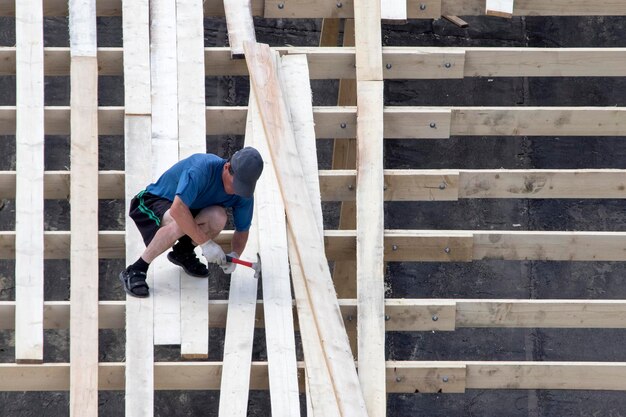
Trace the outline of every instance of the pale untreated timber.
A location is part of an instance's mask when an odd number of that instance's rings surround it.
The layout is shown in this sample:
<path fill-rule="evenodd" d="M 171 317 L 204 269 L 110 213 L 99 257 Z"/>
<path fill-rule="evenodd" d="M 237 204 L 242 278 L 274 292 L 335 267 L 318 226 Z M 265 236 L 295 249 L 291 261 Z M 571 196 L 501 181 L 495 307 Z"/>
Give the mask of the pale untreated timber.
<path fill-rule="evenodd" d="M 486 15 L 502 17 L 507 18 L 511 18 L 513 14 L 514 4 L 514 0 L 486 0 L 486 4 L 485 13 Z"/>
<path fill-rule="evenodd" d="M 15 358 L 17 362 L 38 363 L 43 361 L 43 261 L 45 248 L 44 243 L 44 198 L 44 98 L 43 55 L 43 19 L 41 2 L 36 0 L 24 0 L 17 3 L 15 24 L 16 28 L 16 116 L 14 128 L 16 151 L 15 250 L 15 296 L 17 301 L 15 343 Z"/>
<path fill-rule="evenodd" d="M 177 67 L 178 91 L 178 152 L 180 160 L 193 154 L 206 152 L 205 100 L 204 79 L 204 35 L 201 0 L 176 0 Z M 208 323 L 208 280 L 189 276 L 183 269 L 180 273 L 181 357 L 188 359 L 207 358 L 209 346 Z"/>
<path fill-rule="evenodd" d="M 561 15 L 565 16 L 612 15 L 626 15 L 626 5 L 618 1 L 612 0 L 598 0 L 591 2 L 584 0 L 553 0 L 549 2 L 542 0 L 527 0 L 522 2 L 518 0 L 515 9 L 515 16 L 546 16 Z M 353 17 L 353 0 L 342 1 L 342 7 L 337 7 L 336 0 L 314 0 L 306 2 L 286 2 L 283 8 L 278 8 L 279 0 L 252 0 L 252 12 L 254 16 L 281 18 L 293 17 L 306 18 L 349 18 Z M 483 15 L 485 11 L 485 0 L 407 0 L 407 12 L 408 18 L 424 19 L 429 18 L 439 18 L 442 14 L 453 15 Z M 122 4 L 121 0 L 97 0 L 97 16 L 117 16 L 121 15 Z M 67 0 L 44 0 L 44 16 L 66 16 L 68 11 Z M 205 16 L 225 16 L 223 0 L 207 0 L 204 4 Z M 15 14 L 15 6 L 13 0 L 0 0 L 0 16 L 11 16 Z"/>
<path fill-rule="evenodd" d="M 357 237 L 357 310 L 358 362 L 368 364 L 359 368 L 359 378 L 369 416 L 386 416 L 385 363 L 384 265 L 384 223 L 383 190 L 384 185 L 383 164 L 383 81 L 363 81 L 359 79 L 357 83 L 357 164 L 356 209 Z M 360 30 L 368 30 L 364 26 Z"/>
<path fill-rule="evenodd" d="M 380 15 L 381 19 L 396 20 L 403 21 L 407 19 L 407 0 L 381 0 L 380 3 L 381 11 Z"/>
<path fill-rule="evenodd" d="M 252 17 L 252 4 L 251 0 L 224 0 L 224 5 L 231 56 L 233 58 L 244 58 L 244 52 L 243 46 L 244 42 L 256 42 L 254 23 Z"/>
<path fill-rule="evenodd" d="M 451 331 L 461 327 L 476 328 L 481 327 L 504 328 L 626 328 L 626 300 L 569 300 L 565 299 L 551 300 L 481 299 L 385 299 L 385 313 L 389 318 L 386 322 L 386 331 Z M 99 301 L 99 329 L 123 329 L 125 325 L 124 319 L 127 301 Z M 69 329 L 70 313 L 70 303 L 66 301 L 45 301 L 44 306 L 44 329 Z M 209 328 L 225 328 L 226 324 L 228 300 L 210 300 L 208 308 L 211 319 L 209 323 Z M 0 330 L 14 329 L 15 301 L 2 301 L 0 305 Z M 357 299 L 338 299 L 344 322 L 354 324 L 357 318 Z M 263 300 L 256 300 L 257 313 L 256 328 L 262 328 L 266 326 L 261 310 L 269 308 Z"/>
<path fill-rule="evenodd" d="M 290 126 L 288 112 L 278 82 L 275 65 L 269 47 L 265 45 L 245 43 L 244 46 L 253 84 L 255 88 L 263 122 L 286 209 L 289 227 L 293 234 L 302 270 L 306 278 L 307 291 L 311 300 L 312 308 L 324 350 L 330 374 L 341 412 L 345 415 L 366 415 L 365 405 L 352 359 L 348 338 L 341 317 L 335 294 L 327 291 L 327 283 L 332 281 L 313 212 L 305 203 L 310 201 L 299 158 L 294 158 L 298 153 Z"/>
<path fill-rule="evenodd" d="M 626 108 L 620 107 L 406 107 L 394 106 L 384 108 L 385 124 L 384 138 L 409 139 L 419 139 L 448 138 L 447 134 L 455 136 L 626 136 Z M 356 107 L 314 107 L 316 138 L 354 138 L 356 134 Z M 207 135 L 244 134 L 247 107 L 228 106 L 212 106 L 206 108 Z M 61 106 L 45 107 L 45 133 L 51 135 L 69 135 L 69 107 Z M 99 135 L 123 135 L 123 107 L 99 107 Z M 0 134 L 13 135 L 15 131 L 15 106 L 0 107 Z"/>
<path fill-rule="evenodd" d="M 386 361 L 387 393 L 439 392 L 446 393 L 462 392 L 466 389 L 561 389 L 584 390 L 611 390 L 622 391 L 626 389 L 626 362 L 544 362 L 434 361 Z M 69 363 L 49 363 L 37 366 L 14 364 L 0 364 L 0 391 L 67 391 L 69 387 Z M 222 371 L 222 362 L 198 362 L 178 363 L 156 362 L 155 366 L 156 390 L 218 390 Z M 124 390 L 124 362 L 100 363 L 99 390 Z M 250 390 L 268 390 L 267 362 L 253 362 L 251 367 Z M 304 364 L 298 363 L 301 371 Z"/>
<path fill-rule="evenodd" d="M 132 1 L 124 0 L 122 20 L 123 26 L 123 58 L 124 92 L 125 114 L 146 115 L 151 113 L 151 98 L 150 69 L 149 0 L 140 0 Z M 98 59 L 99 65 L 111 60 L 104 49 L 98 48 Z M 120 58 L 120 71 L 122 71 L 122 63 Z"/>
<path fill-rule="evenodd" d="M 381 81 L 383 78 L 382 63 L 381 18 L 381 2 L 378 0 L 362 0 L 355 3 L 354 17 L 355 31 L 355 51 L 356 73 L 357 80 L 362 81 L 371 81 L 376 80 Z"/>

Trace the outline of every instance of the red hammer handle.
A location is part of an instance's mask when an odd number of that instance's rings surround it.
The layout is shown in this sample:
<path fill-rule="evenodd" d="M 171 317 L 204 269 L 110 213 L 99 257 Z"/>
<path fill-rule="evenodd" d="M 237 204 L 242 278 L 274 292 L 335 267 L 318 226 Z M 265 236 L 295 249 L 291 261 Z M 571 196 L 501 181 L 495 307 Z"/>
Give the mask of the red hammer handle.
<path fill-rule="evenodd" d="M 238 264 L 252 268 L 253 268 L 253 263 L 236 258 L 229 255 L 226 255 L 226 260 L 233 263 Z"/>

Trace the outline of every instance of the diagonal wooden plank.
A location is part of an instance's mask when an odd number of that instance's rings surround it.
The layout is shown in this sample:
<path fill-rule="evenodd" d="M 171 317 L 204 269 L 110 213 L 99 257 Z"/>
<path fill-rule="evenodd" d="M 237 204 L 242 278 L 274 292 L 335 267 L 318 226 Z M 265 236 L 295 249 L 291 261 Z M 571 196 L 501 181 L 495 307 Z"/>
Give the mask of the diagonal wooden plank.
<path fill-rule="evenodd" d="M 151 119 L 149 114 L 151 110 L 150 85 L 149 10 L 149 0 L 123 0 L 123 11 L 125 105 L 126 115 L 124 119 L 125 153 L 125 213 L 128 213 L 131 199 L 151 180 Z M 154 368 L 153 297 L 141 298 L 126 296 L 126 326 L 125 411 L 126 416 L 151 417 L 154 413 Z M 126 215 L 125 240 L 125 256 L 127 263 L 132 263 L 141 255 L 144 246 L 142 237 L 131 219 Z M 152 273 L 149 269 L 147 284 L 152 287 Z"/>
<path fill-rule="evenodd" d="M 305 275 L 306 286 L 326 360 L 333 388 L 342 414 L 352 416 L 367 415 L 352 355 L 334 290 L 328 290 L 331 277 L 314 214 L 310 207 L 310 198 L 306 189 L 306 184 L 290 124 L 288 112 L 277 77 L 274 59 L 267 45 L 245 43 L 244 47 L 248 66 L 256 93 L 266 135 L 269 140 L 269 146 L 284 202 L 289 223 L 302 271 Z"/>
<path fill-rule="evenodd" d="M 228 311 L 224 341 L 224 366 L 221 381 L 219 407 L 219 415 L 225 417 L 245 417 L 247 413 L 250 378 L 250 372 L 254 331 L 254 323 L 256 308 L 256 300 L 258 281 L 252 269 L 240 266 L 231 274 L 231 280 L 229 294 Z M 241 255 L 242 259 L 255 259 L 259 250 L 259 231 L 258 227 L 259 209 L 255 209 L 247 243 L 245 249 Z M 255 116 L 255 110 L 248 113 L 246 133 L 246 146 L 254 142 L 255 123 L 261 123 Z M 262 189 L 256 189 L 254 198 L 261 193 Z M 250 101 L 254 100 L 254 92 L 251 91 Z"/>
<path fill-rule="evenodd" d="M 176 31 L 176 2 L 171 0 L 150 0 L 151 71 L 152 105 L 152 170 L 154 180 L 178 161 L 178 125 L 177 64 Z M 154 341 L 156 345 L 167 344 L 180 344 L 181 339 L 180 322 L 180 268 L 169 262 L 164 254 L 155 259 L 152 264 L 154 279 L 152 294 L 154 298 Z"/>
<path fill-rule="evenodd" d="M 70 416 L 98 415 L 98 288 L 98 224 L 97 220 L 98 206 L 98 67 L 96 52 L 96 23 L 95 0 L 72 0 L 69 5 L 70 18 L 71 70 L 71 181 L 70 187 L 71 227 L 70 274 L 71 279 L 70 362 Z"/>
<path fill-rule="evenodd" d="M 183 159 L 195 153 L 206 153 L 205 93 L 204 88 L 204 35 L 202 5 L 202 0 L 177 0 L 176 16 L 177 20 L 178 118 L 179 142 L 179 157 Z M 185 358 L 208 358 L 209 317 L 208 312 L 208 279 L 197 279 L 181 271 L 180 293 L 181 329 L 181 355 Z"/>
<path fill-rule="evenodd" d="M 243 44 L 247 41 L 256 42 L 255 30 L 252 15 L 252 9 L 251 0 L 223 0 L 229 40 L 232 58 L 244 58 Z"/>
<path fill-rule="evenodd" d="M 44 192 L 44 83 L 43 74 L 43 13 L 41 0 L 16 1 L 16 177 L 15 254 L 16 300 L 17 304 L 16 317 L 15 348 L 16 361 L 26 363 L 38 363 L 43 361 L 43 303 L 44 299 L 43 282 L 44 234 L 43 200 Z"/>
<path fill-rule="evenodd" d="M 513 14 L 514 4 L 514 0 L 486 0 L 485 15 L 497 16 L 507 18 L 511 18 Z"/>

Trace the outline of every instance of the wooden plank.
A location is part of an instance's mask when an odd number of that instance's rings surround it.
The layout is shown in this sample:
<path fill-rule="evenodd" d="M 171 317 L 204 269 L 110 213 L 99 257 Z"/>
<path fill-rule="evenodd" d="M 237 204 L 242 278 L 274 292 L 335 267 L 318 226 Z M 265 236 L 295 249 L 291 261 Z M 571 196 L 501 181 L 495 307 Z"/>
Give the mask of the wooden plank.
<path fill-rule="evenodd" d="M 43 20 L 41 2 L 34 0 L 19 2 L 16 8 L 16 63 L 17 67 L 16 86 L 16 161 L 15 268 L 15 287 L 17 305 L 15 339 L 15 356 L 17 362 L 28 363 L 38 363 L 43 361 L 43 294 L 44 220 L 43 212 L 44 130 L 43 38 Z"/>
<path fill-rule="evenodd" d="M 387 362 L 387 384 L 393 392 L 416 393 L 461 393 L 465 392 L 466 384 L 468 383 L 466 374 L 467 370 L 467 366 L 462 362 L 450 362 L 438 361 L 418 362 L 408 361 L 404 362 L 396 361 L 391 362 Z M 393 372 L 390 372 L 390 367 L 392 367 Z"/>
<path fill-rule="evenodd" d="M 178 139 L 177 50 L 176 25 L 176 2 L 168 0 L 150 0 L 151 65 L 152 129 L 152 177 L 155 182 L 160 175 L 178 161 Z M 164 254 L 155 259 L 151 266 L 154 277 L 152 292 L 154 299 L 154 345 L 181 344 L 180 297 L 180 268 L 169 262 Z"/>
<path fill-rule="evenodd" d="M 98 223 L 93 220 L 97 218 L 98 208 L 98 66 L 96 54 L 96 23 L 95 0 L 71 0 L 69 6 L 70 18 L 71 72 L 71 182 L 70 189 L 71 223 L 70 272 L 72 280 L 70 291 L 70 416 L 96 415 L 98 408 L 98 310 Z"/>
<path fill-rule="evenodd" d="M 450 136 L 622 136 L 626 135 L 626 108 L 620 107 L 408 107 L 394 106 L 385 108 L 385 137 L 398 139 L 431 138 L 447 137 L 442 133 L 451 111 Z M 313 107 L 317 138 L 353 138 L 356 134 L 356 107 Z M 211 106 L 206 108 L 207 135 L 244 134 L 247 107 L 232 106 Z M 45 133 L 51 135 L 69 135 L 69 106 L 45 107 Z M 99 107 L 99 135 L 123 135 L 123 107 Z M 0 107 L 0 134 L 12 135 L 15 131 L 15 106 Z M 392 125 L 389 121 L 394 119 L 398 122 Z M 429 127 L 434 121 L 436 128 Z"/>
<path fill-rule="evenodd" d="M 359 377 L 369 416 L 386 416 L 385 363 L 384 264 L 383 259 L 384 244 L 383 171 L 383 81 L 364 81 L 358 80 L 357 85 L 357 175 L 356 200 L 357 240 L 357 279 L 358 321 L 357 326 Z"/>
<path fill-rule="evenodd" d="M 526 0 L 517 2 L 515 12 L 516 16 L 583 16 L 596 15 L 601 16 L 626 15 L 626 5 L 618 1 L 612 0 L 597 0 L 593 2 L 582 0 L 555 0 L 548 2 L 541 0 Z M 306 2 L 285 2 L 282 8 L 278 7 L 280 0 L 252 0 L 252 15 L 270 18 L 285 18 L 289 17 L 306 18 L 322 18 L 333 17 L 349 18 L 353 17 L 353 0 L 342 2 L 339 8 L 335 0 L 314 0 Z M 485 0 L 407 0 L 407 11 L 408 17 L 413 19 L 438 18 L 443 14 L 462 15 L 482 15 L 485 11 Z M 97 5 L 97 16 L 120 16 L 122 7 L 121 0 L 98 0 Z M 44 0 L 44 16 L 62 16 L 67 15 L 67 0 Z M 222 0 L 207 0 L 204 4 L 205 16 L 224 16 L 224 8 Z M 0 16 L 12 16 L 15 12 L 15 6 L 13 0 L 0 0 Z"/>
<path fill-rule="evenodd" d="M 124 44 L 123 51 L 125 96 L 124 101 L 126 114 L 142 115 L 151 114 L 150 79 L 148 75 L 150 71 L 149 28 L 149 0 L 123 1 L 123 24 Z"/>
<path fill-rule="evenodd" d="M 385 262 L 420 261 L 456 262 L 483 259 L 532 260 L 625 261 L 626 232 L 584 232 L 520 231 L 406 230 L 385 230 Z M 354 259 L 356 255 L 356 230 L 325 230 L 324 235 L 325 250 L 328 260 L 347 259 Z M 116 231 L 99 231 L 99 255 L 101 259 L 119 259 L 124 257 L 124 233 Z M 70 233 L 66 231 L 44 233 L 45 259 L 69 259 Z M 15 259 L 15 231 L 0 231 L 0 259 Z M 225 250 L 229 251 L 232 232 L 224 231 L 215 239 Z"/>
<path fill-rule="evenodd" d="M 224 339 L 224 372 L 221 381 L 219 407 L 219 415 L 225 417 L 236 416 L 246 417 L 248 409 L 248 400 L 250 380 L 250 370 L 253 345 L 258 279 L 252 269 L 239 266 L 231 275 L 226 331 Z M 242 259 L 255 260 L 259 251 L 259 221 L 260 209 L 256 208 L 254 213 L 247 243 L 245 249 L 241 255 Z M 251 109 L 247 122 L 246 137 L 246 145 L 256 144 L 256 130 L 263 130 L 255 110 L 249 105 Z M 260 183 L 260 188 L 255 190 L 255 200 L 265 191 Z M 249 102 L 254 101 L 254 93 L 251 88 Z"/>
<path fill-rule="evenodd" d="M 399 20 L 403 21 L 407 20 L 407 0 L 386 0 L 380 1 L 381 11 L 381 19 L 395 20 Z"/>
<path fill-rule="evenodd" d="M 514 4 L 514 0 L 486 0 L 485 15 L 496 16 L 506 18 L 511 18 L 513 14 Z"/>
<path fill-rule="evenodd" d="M 254 23 L 252 17 L 252 7 L 251 0 L 224 0 L 224 7 L 228 33 L 229 43 L 231 50 L 231 58 L 244 58 L 244 53 L 243 46 L 244 42 L 256 42 Z"/>
<path fill-rule="evenodd" d="M 442 79 L 472 77 L 569 77 L 596 76 L 613 77 L 626 75 L 626 48 L 544 48 L 508 47 L 390 47 L 382 47 L 384 79 Z M 311 47 L 279 47 L 273 48 L 281 54 L 307 54 L 311 79 L 355 79 L 355 47 L 336 47 L 337 38 L 331 46 Z M 205 49 L 205 76 L 247 76 L 248 72 L 245 62 L 231 59 L 229 47 L 209 47 Z M 70 54 L 68 47 L 45 47 L 44 52 L 44 74 L 51 76 L 70 75 Z M 121 47 L 102 47 L 97 50 L 100 75 L 123 75 L 123 53 Z M 15 47 L 0 47 L 0 75 L 15 75 Z M 131 48 L 124 48 L 124 54 L 130 53 Z M 348 22 L 346 29 L 353 25 Z M 346 36 L 344 28 L 344 41 Z"/>
<path fill-rule="evenodd" d="M 623 172 L 612 170 L 519 170 L 467 171 L 461 170 L 459 174 L 459 198 L 601 198 L 626 198 L 626 177 Z"/>
<path fill-rule="evenodd" d="M 181 160 L 195 153 L 206 153 L 205 97 L 204 80 L 204 33 L 201 0 L 176 0 L 177 33 L 178 109 L 178 130 L 179 134 L 178 153 Z M 198 279 L 187 275 L 184 271 L 180 271 L 181 357 L 188 359 L 208 358 L 209 341 L 208 326 L 208 279 Z"/>
<path fill-rule="evenodd" d="M 535 389 L 611 390 L 622 391 L 626 388 L 626 362 L 540 362 L 438 361 L 421 362 L 417 361 L 387 361 L 386 366 L 386 378 L 389 393 L 413 393 L 421 388 L 425 392 L 441 389 L 442 393 L 461 392 L 465 389 Z M 0 391 L 67 391 L 69 387 L 69 363 L 50 363 L 37 366 L 2 363 L 0 367 Z M 218 390 L 222 371 L 222 362 L 200 362 L 174 363 L 160 362 L 154 364 L 158 390 Z M 108 362 L 100 364 L 99 390 L 124 390 L 124 363 Z M 252 362 L 250 388 L 254 390 L 268 390 L 267 362 Z"/>
<path fill-rule="evenodd" d="M 277 78 L 275 65 L 268 46 L 249 44 L 244 45 L 252 82 L 256 93 L 262 118 L 272 157 L 274 164 L 285 206 L 289 225 L 299 257 L 301 268 L 306 278 L 306 285 L 329 371 L 341 414 L 354 416 L 366 415 L 365 406 L 352 356 L 334 291 L 327 291 L 332 282 L 314 214 L 307 202 L 310 202 L 299 158 L 292 157 L 298 154 L 286 107 Z"/>
<path fill-rule="evenodd" d="M 450 331 L 455 330 L 457 319 L 457 300 L 435 300 L 429 299 L 425 300 L 415 299 L 387 299 L 385 302 L 385 315 L 390 319 L 386 321 L 386 331 Z"/>
<path fill-rule="evenodd" d="M 381 26 L 380 22 L 381 16 L 381 2 L 378 0 L 365 0 L 355 3 L 354 17 L 355 29 L 355 50 L 356 72 L 357 80 L 378 81 L 383 80 L 382 61 L 382 47 Z"/>
<path fill-rule="evenodd" d="M 154 356 L 153 340 L 154 336 L 153 323 L 154 297 L 137 298 L 126 295 L 126 371 L 125 375 L 126 387 L 125 405 L 126 415 L 141 416 L 152 416 L 154 400 L 154 372 L 153 368 Z M 148 183 L 151 177 L 150 161 L 151 157 L 150 141 L 151 137 L 151 123 L 150 116 L 125 116 L 125 165 L 129 171 L 125 183 L 125 212 L 128 214 L 131 198 Z M 144 247 L 142 238 L 131 219 L 126 215 L 125 250 L 126 264 L 135 262 L 142 252 Z M 152 288 L 153 274 L 149 269 L 147 280 L 148 285 Z"/>
<path fill-rule="evenodd" d="M 274 301 L 265 304 L 266 340 L 268 355 L 272 415 L 300 416 L 295 346 L 291 290 L 289 274 L 288 248 L 284 206 L 280 196 L 280 190 L 276 174 L 271 166 L 266 166 L 260 185 L 264 191 L 259 192 L 258 204 L 259 210 L 259 231 L 261 243 L 261 256 L 264 268 L 272 266 L 274 279 L 268 279 L 264 274 L 263 287 L 264 299 Z M 284 56 L 280 62 L 280 77 L 283 90 L 291 92 L 285 98 L 290 114 L 299 155 L 307 155 L 300 160 L 307 179 L 307 187 L 311 190 L 319 187 L 317 172 L 317 158 L 312 109 L 312 98 L 306 57 L 302 55 Z M 272 161 L 262 124 L 260 113 L 255 100 L 251 100 L 250 104 L 254 109 L 254 143 L 262 154 L 264 161 Z M 312 207 L 321 214 L 321 204 L 318 193 L 310 193 Z M 270 260 L 271 264 L 267 265 L 266 260 Z"/>
<path fill-rule="evenodd" d="M 469 25 L 466 21 L 457 16 L 453 15 L 443 15 L 442 17 L 457 26 L 463 28 L 467 28 Z"/>

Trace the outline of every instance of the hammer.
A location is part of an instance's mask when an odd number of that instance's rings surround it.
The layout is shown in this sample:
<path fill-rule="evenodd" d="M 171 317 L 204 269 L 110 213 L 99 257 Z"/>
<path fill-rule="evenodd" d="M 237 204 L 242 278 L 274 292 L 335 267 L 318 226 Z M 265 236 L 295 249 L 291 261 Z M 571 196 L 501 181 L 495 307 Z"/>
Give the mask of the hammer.
<path fill-rule="evenodd" d="M 226 254 L 226 258 L 227 262 L 230 262 L 248 267 L 255 271 L 254 278 L 257 279 L 261 276 L 261 262 L 259 254 L 257 254 L 257 262 L 251 262 L 247 261 L 227 255 Z"/>

